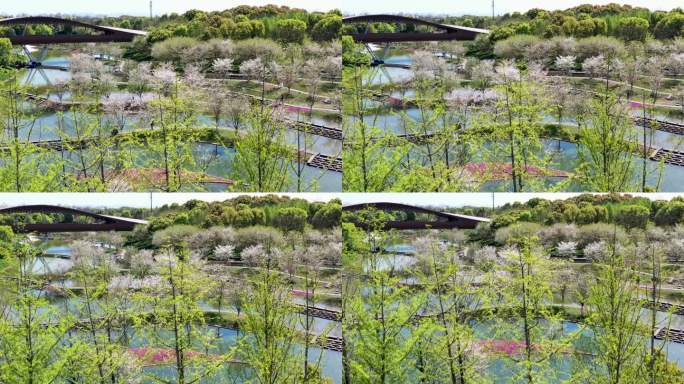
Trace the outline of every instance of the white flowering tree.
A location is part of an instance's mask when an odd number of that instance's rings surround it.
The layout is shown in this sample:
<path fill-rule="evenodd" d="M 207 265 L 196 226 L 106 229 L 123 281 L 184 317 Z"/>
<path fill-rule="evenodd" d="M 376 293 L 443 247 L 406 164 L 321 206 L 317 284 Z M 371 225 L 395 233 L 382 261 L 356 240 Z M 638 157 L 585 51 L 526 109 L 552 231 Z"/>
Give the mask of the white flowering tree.
<path fill-rule="evenodd" d="M 234 65 L 234 60 L 230 58 L 218 58 L 213 61 L 212 66 L 213 71 L 218 74 L 226 77 L 233 71 Z"/>
<path fill-rule="evenodd" d="M 249 79 L 257 81 L 261 83 L 261 96 L 260 98 L 263 110 L 265 99 L 265 94 L 266 90 L 265 86 L 266 82 L 269 78 L 274 77 L 277 72 L 277 66 L 275 62 L 265 58 L 258 57 L 241 63 L 240 68 L 240 72 L 246 75 Z"/>
<path fill-rule="evenodd" d="M 235 257 L 235 247 L 232 245 L 226 244 L 224 245 L 220 245 L 215 248 L 213 252 L 213 259 L 221 261 L 227 261 L 234 257 Z"/>
<path fill-rule="evenodd" d="M 593 56 L 586 59 L 584 61 L 582 64 L 582 69 L 587 72 L 591 79 L 600 74 L 606 73 L 607 65 L 605 58 L 601 55 Z"/>
<path fill-rule="evenodd" d="M 575 257 L 577 250 L 577 243 L 573 241 L 568 241 L 566 242 L 561 242 L 557 244 L 556 250 L 559 257 L 566 258 L 570 259 Z"/>
<path fill-rule="evenodd" d="M 555 60 L 555 65 L 558 70 L 565 73 L 567 75 L 569 75 L 571 71 L 575 66 L 576 60 L 575 56 L 570 55 L 568 56 L 557 56 Z"/>
<path fill-rule="evenodd" d="M 583 250 L 585 257 L 593 261 L 600 261 L 604 259 L 607 255 L 608 250 L 607 245 L 604 241 L 597 241 L 599 242 L 594 242 L 587 244 Z"/>

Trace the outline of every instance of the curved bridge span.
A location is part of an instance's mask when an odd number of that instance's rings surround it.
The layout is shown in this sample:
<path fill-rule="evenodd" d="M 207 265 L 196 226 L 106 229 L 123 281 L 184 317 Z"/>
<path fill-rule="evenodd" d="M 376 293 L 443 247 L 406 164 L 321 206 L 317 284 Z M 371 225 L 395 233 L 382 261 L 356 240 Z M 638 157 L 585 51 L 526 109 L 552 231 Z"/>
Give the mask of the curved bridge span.
<path fill-rule="evenodd" d="M 474 229 L 478 224 L 491 221 L 486 218 L 451 213 L 438 211 L 422 207 L 390 202 L 374 202 L 372 203 L 367 203 L 348 205 L 344 206 L 342 210 L 349 211 L 358 211 L 366 209 L 373 209 L 385 211 L 394 211 L 420 213 L 428 214 L 436 217 L 436 219 L 431 221 L 423 220 L 407 220 L 385 221 L 385 229 L 391 229 L 406 230 L 411 229 L 415 230 L 422 229 Z"/>
<path fill-rule="evenodd" d="M 0 26 L 31 25 L 46 24 L 44 25 L 77 27 L 91 30 L 98 33 L 94 34 L 87 34 L 83 33 L 71 34 L 31 35 L 0 35 L 0 37 L 8 38 L 13 45 L 38 45 L 82 43 L 131 42 L 136 36 L 145 36 L 148 32 L 142 31 L 95 25 L 74 20 L 43 16 L 31 16 L 27 17 L 22 17 L 8 18 L 0 20 Z"/>
<path fill-rule="evenodd" d="M 35 232 L 42 233 L 65 232 L 90 232 L 113 231 L 132 231 L 136 225 L 147 225 L 148 221 L 99 214 L 77 209 L 50 205 L 26 205 L 4 208 L 0 208 L 0 215 L 5 214 L 37 213 L 50 214 L 69 214 L 75 216 L 87 216 L 98 222 L 94 223 L 36 223 L 17 225 L 12 226 L 14 231 L 18 233 L 28 233 Z"/>
<path fill-rule="evenodd" d="M 437 23 L 412 17 L 384 14 L 379 14 L 375 15 L 368 15 L 352 16 L 343 18 L 343 23 L 348 24 L 364 23 L 369 24 L 379 22 L 405 24 L 417 26 L 430 26 L 439 32 L 373 32 L 355 33 L 349 34 L 356 42 L 363 43 L 417 42 L 432 41 L 460 41 L 473 40 L 480 34 L 488 34 L 490 30 Z"/>

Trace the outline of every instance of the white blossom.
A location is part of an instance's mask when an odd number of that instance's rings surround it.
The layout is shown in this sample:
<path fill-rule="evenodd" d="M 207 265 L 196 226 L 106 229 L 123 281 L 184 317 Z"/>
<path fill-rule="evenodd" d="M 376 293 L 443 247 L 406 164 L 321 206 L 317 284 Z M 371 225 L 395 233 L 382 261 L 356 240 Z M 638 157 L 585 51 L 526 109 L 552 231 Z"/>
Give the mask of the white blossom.
<path fill-rule="evenodd" d="M 174 70 L 168 64 L 164 64 L 156 68 L 152 73 L 154 82 L 160 89 L 164 90 L 168 90 L 177 80 L 177 76 Z"/>
<path fill-rule="evenodd" d="M 593 56 L 586 59 L 585 60 L 582 65 L 582 69 L 589 74 L 592 79 L 595 75 L 604 73 L 607 69 L 607 64 L 605 59 L 603 55 L 599 55 L 597 56 Z"/>
<path fill-rule="evenodd" d="M 499 95 L 495 90 L 489 89 L 485 89 L 484 91 L 480 91 L 470 88 L 457 88 L 448 93 L 445 97 L 446 101 L 453 105 L 478 105 L 498 99 Z"/>
<path fill-rule="evenodd" d="M 264 81 L 273 74 L 274 64 L 273 62 L 264 62 L 261 58 L 257 57 L 257 58 L 245 61 L 240 66 L 240 72 L 252 79 L 255 79 L 260 81 Z"/>
<path fill-rule="evenodd" d="M 201 87 L 204 81 L 204 76 L 197 65 L 186 65 L 184 71 L 183 79 L 185 83 L 191 87 Z"/>
<path fill-rule="evenodd" d="M 234 60 L 229 58 L 218 58 L 220 59 L 215 59 L 212 64 L 212 69 L 216 72 L 220 74 L 225 76 L 226 75 L 232 71 Z"/>
<path fill-rule="evenodd" d="M 505 60 L 495 67 L 496 78 L 499 83 L 507 83 L 519 79 L 520 75 L 520 71 L 515 66 L 513 60 Z"/>
<path fill-rule="evenodd" d="M 577 247 L 577 242 L 573 241 L 569 241 L 565 242 L 563 241 L 559 243 L 556 248 L 558 256 L 564 258 L 571 258 L 576 255 Z"/>
<path fill-rule="evenodd" d="M 219 245 L 213 250 L 214 259 L 223 261 L 227 261 L 228 260 L 234 256 L 235 247 L 231 245 Z"/>
<path fill-rule="evenodd" d="M 603 241 L 599 241 L 588 244 L 584 249 L 584 253 L 585 257 L 589 259 L 594 261 L 603 259 L 607 254 L 607 244 Z"/>
<path fill-rule="evenodd" d="M 567 55 L 569 56 L 557 56 L 555 60 L 555 65 L 558 70 L 566 72 L 569 72 L 574 68 L 576 60 L 576 57 L 572 55 Z"/>

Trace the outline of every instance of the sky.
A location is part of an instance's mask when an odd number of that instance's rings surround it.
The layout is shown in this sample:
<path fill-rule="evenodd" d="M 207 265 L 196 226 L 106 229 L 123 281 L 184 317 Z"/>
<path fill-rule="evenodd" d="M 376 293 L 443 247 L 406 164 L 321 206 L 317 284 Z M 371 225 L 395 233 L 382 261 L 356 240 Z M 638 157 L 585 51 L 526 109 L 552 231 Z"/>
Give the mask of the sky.
<path fill-rule="evenodd" d="M 143 208 L 158 207 L 166 204 L 177 203 L 181 204 L 192 199 L 207 201 L 222 201 L 244 195 L 261 196 L 267 193 L 0 193 L 0 207 L 9 206 L 43 204 L 82 208 L 115 208 L 124 207 Z M 339 194 L 329 193 L 300 193 L 296 194 L 284 193 L 279 193 L 275 195 L 299 197 L 311 201 L 328 201 L 339 196 Z"/>
<path fill-rule="evenodd" d="M 26 1 L 6 0 L 0 0 L 0 14 L 8 15 L 27 14 L 33 15 L 61 13 L 66 14 L 89 15 L 126 15 L 145 16 L 149 15 L 149 0 L 120 0 L 110 1 L 88 0 L 30 0 Z M 173 12 L 182 13 L 190 9 L 198 9 L 208 11 L 229 9 L 239 5 L 246 4 L 254 6 L 270 4 L 285 5 L 295 8 L 302 8 L 312 11 L 327 11 L 335 8 L 340 9 L 343 0 L 153 0 L 153 15 L 159 15 Z"/>
<path fill-rule="evenodd" d="M 347 14 L 399 13 L 414 14 L 452 15 L 456 16 L 465 14 L 478 15 L 492 15 L 491 0 L 477 0 L 473 1 L 455 0 L 424 0 L 420 1 L 398 0 L 342 0 L 342 13 Z M 607 4 L 612 2 L 622 4 L 644 7 L 654 10 L 670 10 L 674 8 L 684 6 L 683 0 L 616 0 L 608 1 L 586 0 L 495 0 L 495 14 L 499 15 L 509 12 L 524 12 L 532 8 L 539 8 L 553 10 L 570 8 L 582 4 Z"/>

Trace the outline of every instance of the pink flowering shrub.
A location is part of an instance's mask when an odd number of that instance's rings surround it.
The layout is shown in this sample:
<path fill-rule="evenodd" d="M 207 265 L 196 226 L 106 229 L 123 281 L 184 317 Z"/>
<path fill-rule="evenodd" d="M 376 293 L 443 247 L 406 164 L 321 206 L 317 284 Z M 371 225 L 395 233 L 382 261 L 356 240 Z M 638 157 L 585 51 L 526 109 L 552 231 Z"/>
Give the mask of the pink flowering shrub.
<path fill-rule="evenodd" d="M 137 348 L 129 348 L 128 352 L 135 356 L 139 359 L 151 364 L 163 364 L 171 362 L 175 360 L 175 351 L 169 348 L 165 349 L 155 348 L 139 347 Z M 203 355 L 198 352 L 189 351 L 185 353 L 185 357 L 191 358 Z"/>
<path fill-rule="evenodd" d="M 485 340 L 480 342 L 480 347 L 485 351 L 490 353 L 499 354 L 504 354 L 510 357 L 517 355 L 523 352 L 526 344 L 522 341 L 510 340 Z"/>
<path fill-rule="evenodd" d="M 303 297 L 306 296 L 311 297 L 312 295 L 310 291 L 308 292 L 303 290 L 297 289 L 292 289 L 291 292 L 291 294 L 295 296 L 299 296 Z"/>
<path fill-rule="evenodd" d="M 310 112 L 310 108 L 303 106 L 288 105 L 287 107 L 287 111 L 290 112 L 306 112 L 306 113 Z"/>

